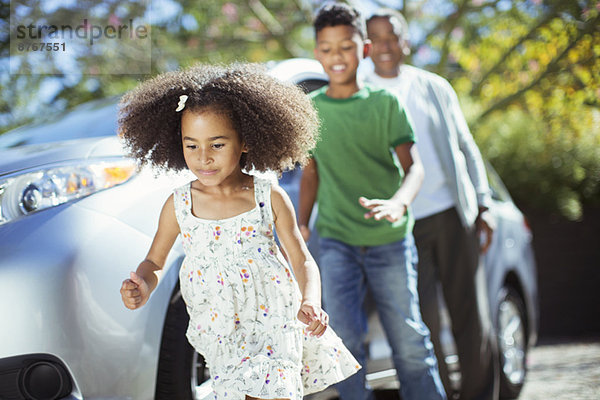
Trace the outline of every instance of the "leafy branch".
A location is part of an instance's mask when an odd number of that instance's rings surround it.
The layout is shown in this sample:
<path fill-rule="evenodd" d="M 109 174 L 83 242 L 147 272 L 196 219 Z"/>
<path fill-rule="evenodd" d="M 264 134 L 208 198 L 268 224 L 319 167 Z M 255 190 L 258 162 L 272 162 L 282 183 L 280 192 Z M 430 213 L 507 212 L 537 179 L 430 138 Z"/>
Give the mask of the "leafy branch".
<path fill-rule="evenodd" d="M 545 78 L 560 69 L 559 63 L 578 42 L 585 35 L 595 30 L 600 22 L 600 14 L 594 18 L 586 22 L 583 28 L 579 30 L 576 36 L 546 67 L 537 77 L 528 84 L 510 95 L 501 99 L 489 107 L 479 115 L 472 125 L 475 126 L 481 122 L 488 115 L 496 110 L 503 109 L 521 97 L 525 93 L 535 87 Z"/>
<path fill-rule="evenodd" d="M 289 57 L 297 57 L 303 54 L 304 51 L 292 40 L 289 37 L 286 30 L 266 7 L 262 3 L 260 0 L 248 0 L 248 5 L 254 14 L 265 27 L 270 34 L 282 47 Z"/>
<path fill-rule="evenodd" d="M 423 42 L 426 43 L 430 42 L 433 37 L 442 31 L 446 32 L 446 37 L 448 37 L 447 33 L 452 31 L 463 17 L 468 14 L 480 12 L 482 10 L 487 7 L 491 7 L 495 8 L 501 0 L 492 0 L 478 5 L 474 5 L 468 1 L 464 1 L 459 9 L 450 15 L 442 19 L 431 29 L 425 34 Z"/>
<path fill-rule="evenodd" d="M 489 77 L 498 72 L 505 64 L 507 59 L 525 42 L 534 38 L 538 30 L 547 24 L 559 14 L 554 8 L 551 11 L 538 20 L 537 24 L 531 28 L 527 34 L 523 36 L 507 50 L 504 53 L 492 67 L 473 85 L 470 95 L 475 96 L 479 95 L 482 87 Z"/>

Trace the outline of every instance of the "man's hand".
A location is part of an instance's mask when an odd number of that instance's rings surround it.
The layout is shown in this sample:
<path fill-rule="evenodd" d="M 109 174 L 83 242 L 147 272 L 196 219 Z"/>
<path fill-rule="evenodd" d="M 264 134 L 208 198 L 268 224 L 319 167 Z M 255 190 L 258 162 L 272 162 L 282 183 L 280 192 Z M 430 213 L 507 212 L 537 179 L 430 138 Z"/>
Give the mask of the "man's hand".
<path fill-rule="evenodd" d="M 124 305 L 128 308 L 133 310 L 141 307 L 147 302 L 150 292 L 148 285 L 145 280 L 134 272 L 130 272 L 130 278 L 123 281 L 120 291 Z"/>
<path fill-rule="evenodd" d="M 489 211 L 488 209 L 480 209 L 480 212 L 476 220 L 476 229 L 478 237 L 484 237 L 480 247 L 480 253 L 485 254 L 488 250 L 492 241 L 494 231 L 496 228 L 496 221 L 493 215 Z"/>
<path fill-rule="evenodd" d="M 307 332 L 311 332 L 312 335 L 319 337 L 323 335 L 327 328 L 329 319 L 328 315 L 320 306 L 309 301 L 303 301 L 297 316 L 300 321 L 309 326 L 306 329 Z"/>
<path fill-rule="evenodd" d="M 364 214 L 365 219 L 372 218 L 376 220 L 386 219 L 390 222 L 396 222 L 406 213 L 407 205 L 394 200 L 372 199 L 368 199 L 364 197 L 359 197 L 359 203 L 370 211 Z"/>

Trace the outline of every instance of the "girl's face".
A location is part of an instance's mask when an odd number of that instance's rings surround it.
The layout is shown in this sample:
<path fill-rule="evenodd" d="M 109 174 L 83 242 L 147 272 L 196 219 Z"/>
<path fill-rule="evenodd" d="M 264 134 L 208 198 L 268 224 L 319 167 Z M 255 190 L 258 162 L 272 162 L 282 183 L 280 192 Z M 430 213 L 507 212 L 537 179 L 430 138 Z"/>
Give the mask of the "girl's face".
<path fill-rule="evenodd" d="M 229 117 L 222 113 L 215 112 L 211 110 L 204 110 L 200 112 L 185 110 L 181 120 L 181 132 L 184 158 L 188 167 L 203 185 L 212 186 L 217 186 L 237 177 L 241 169 L 239 164 L 242 153 L 247 152 L 246 147 L 233 127 Z"/>
<path fill-rule="evenodd" d="M 316 37 L 316 46 L 314 51 L 315 57 L 322 65 L 330 80 L 330 85 L 345 85 L 354 84 L 356 80 L 356 73 L 360 61 L 367 53 L 369 44 L 361 39 L 360 35 L 352 26 L 344 25 L 337 25 L 323 28 L 318 33 Z"/>

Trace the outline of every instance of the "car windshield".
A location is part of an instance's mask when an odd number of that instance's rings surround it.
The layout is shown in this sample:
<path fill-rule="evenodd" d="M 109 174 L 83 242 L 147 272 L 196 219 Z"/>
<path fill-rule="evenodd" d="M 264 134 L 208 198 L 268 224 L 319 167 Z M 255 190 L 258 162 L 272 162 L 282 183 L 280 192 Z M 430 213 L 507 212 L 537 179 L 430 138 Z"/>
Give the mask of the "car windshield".
<path fill-rule="evenodd" d="M 56 142 L 93 137 L 111 136 L 116 134 L 117 122 L 117 98 L 110 98 L 86 103 L 67 112 L 55 119 L 21 127 L 0 135 L 0 149 L 4 149 L 26 145 Z"/>

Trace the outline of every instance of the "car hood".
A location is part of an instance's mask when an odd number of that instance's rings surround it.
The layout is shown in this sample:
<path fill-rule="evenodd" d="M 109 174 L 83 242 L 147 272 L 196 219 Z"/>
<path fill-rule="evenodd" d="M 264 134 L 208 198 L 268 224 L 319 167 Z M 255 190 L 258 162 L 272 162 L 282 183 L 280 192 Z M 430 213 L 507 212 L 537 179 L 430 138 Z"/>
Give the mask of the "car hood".
<path fill-rule="evenodd" d="M 91 158 L 102 157 L 112 157 L 125 155 L 122 142 L 115 136 L 113 137 L 101 137 L 86 139 L 21 146 L 4 149 L 0 149 L 0 176 L 11 174 L 16 172 L 58 163 Z"/>

